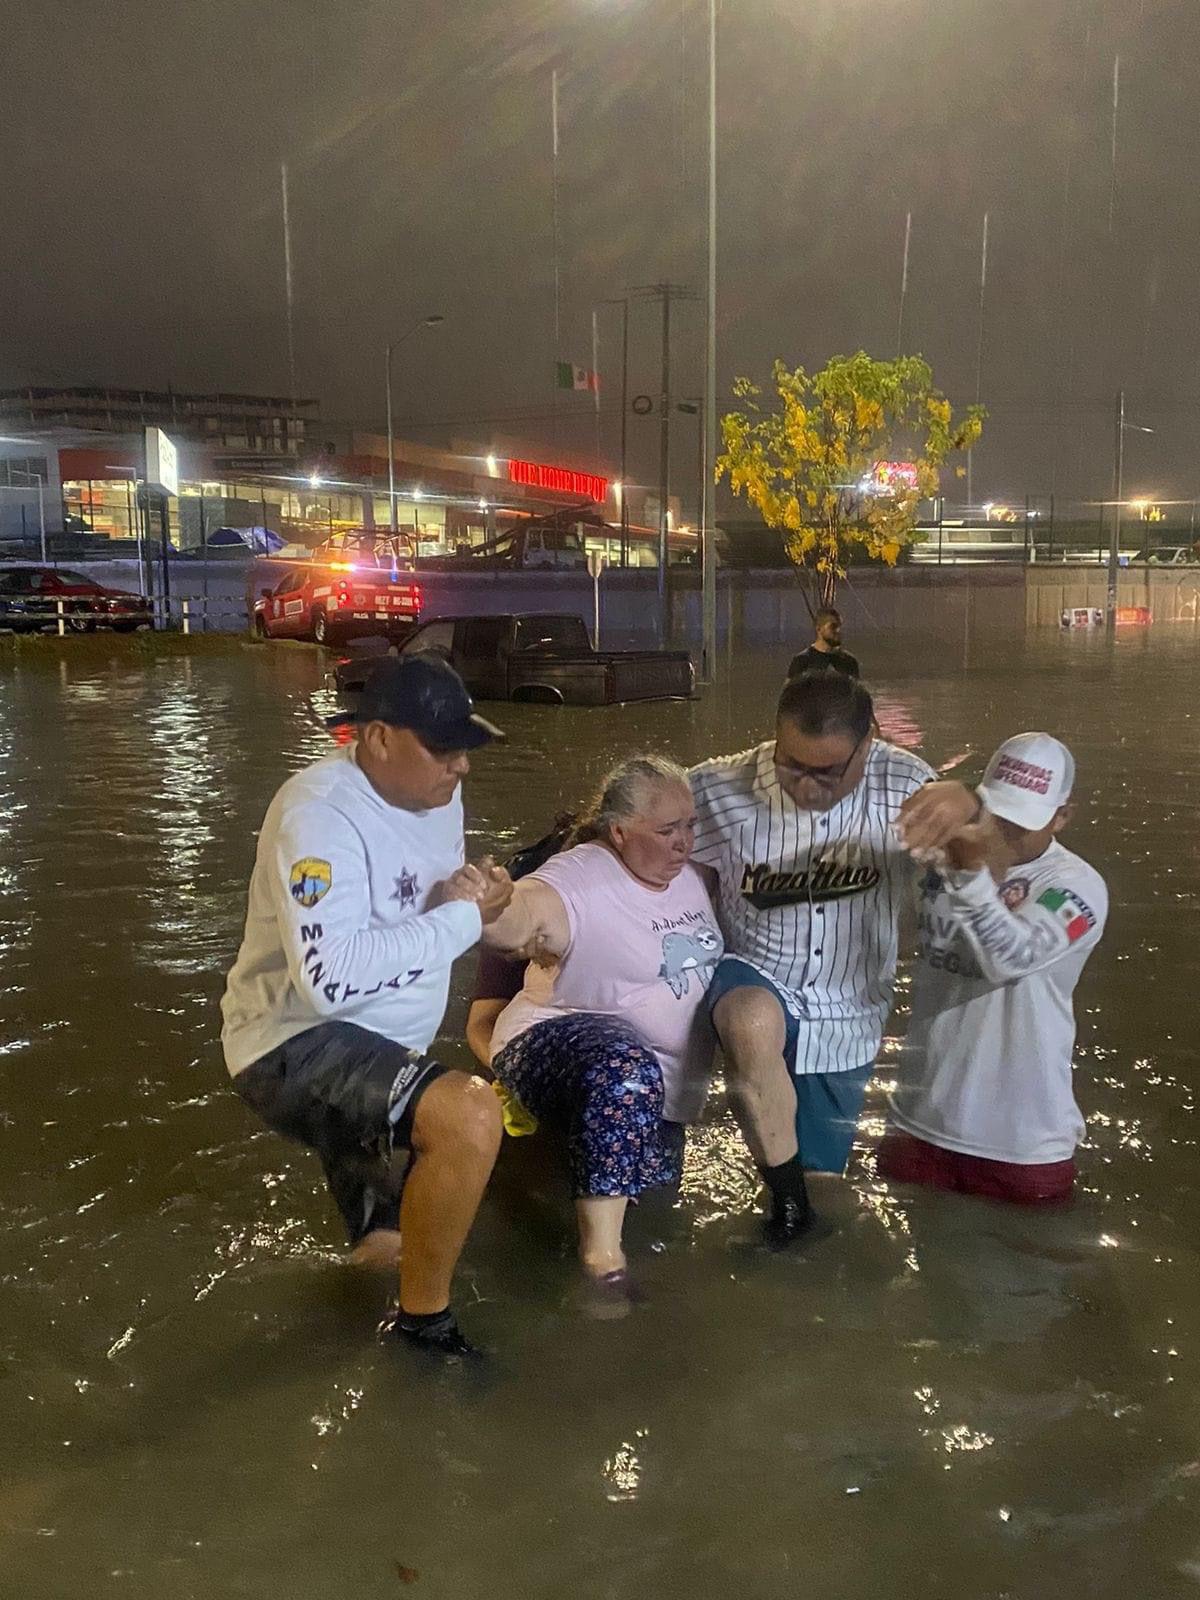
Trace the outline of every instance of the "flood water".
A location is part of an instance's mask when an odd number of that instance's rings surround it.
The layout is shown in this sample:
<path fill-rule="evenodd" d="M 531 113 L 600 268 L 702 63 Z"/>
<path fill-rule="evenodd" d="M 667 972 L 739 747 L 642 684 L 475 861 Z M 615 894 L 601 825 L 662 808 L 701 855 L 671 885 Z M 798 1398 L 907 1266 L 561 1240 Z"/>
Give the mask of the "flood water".
<path fill-rule="evenodd" d="M 847 1181 L 822 1195 L 837 1232 L 798 1259 L 754 1254 L 755 1183 L 719 1098 L 693 1143 L 682 1197 L 638 1208 L 630 1243 L 649 1301 L 625 1322 L 584 1321 L 574 1305 L 569 1207 L 534 1141 L 509 1144 L 462 1264 L 458 1299 L 465 1326 L 496 1353 L 481 1372 L 428 1368 L 372 1337 L 388 1286 L 348 1274 L 315 1159 L 261 1129 L 228 1089 L 218 1043 L 218 998 L 239 938 L 256 828 L 278 782 L 329 748 L 316 652 L 201 639 L 191 653 L 141 640 L 34 641 L 0 650 L 0 1594 L 18 1598 L 118 1595 L 138 1600 L 385 1600 L 408 1592 L 431 1600 L 943 1597 L 971 1600 L 1200 1596 L 1200 1186 L 1196 1183 L 1197 645 L 1191 630 L 1147 638 L 1036 637 L 969 658 L 941 644 L 851 642 L 878 692 L 885 728 L 938 764 L 976 766 L 1000 737 L 1033 726 L 1063 734 L 1079 758 L 1081 814 L 1068 840 L 1110 880 L 1112 921 L 1079 991 L 1078 1093 L 1089 1125 L 1079 1200 L 1068 1214 L 1032 1217 L 976 1202 L 889 1189 L 872 1171 L 888 1062 L 885 1050 Z M 530 836 L 620 753 L 651 745 L 687 760 L 744 746 L 765 733 L 787 652 L 738 658 L 732 682 L 701 703 L 592 711 L 495 707 L 511 742 L 478 758 L 466 792 L 474 848 L 503 848 Z M 443 1052 L 457 1061 L 472 958 L 458 968 Z"/>

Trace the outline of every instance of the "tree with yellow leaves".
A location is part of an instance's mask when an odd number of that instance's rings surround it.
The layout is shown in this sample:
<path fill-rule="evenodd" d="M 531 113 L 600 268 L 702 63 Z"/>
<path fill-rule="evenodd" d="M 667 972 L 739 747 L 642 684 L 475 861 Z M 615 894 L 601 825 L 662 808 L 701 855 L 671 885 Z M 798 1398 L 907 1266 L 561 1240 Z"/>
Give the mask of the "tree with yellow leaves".
<path fill-rule="evenodd" d="M 716 463 L 717 477 L 727 476 L 734 492 L 752 502 L 768 525 L 782 531 L 790 559 L 812 575 L 815 602 L 829 605 L 855 547 L 892 567 L 914 536 L 918 503 L 938 493 L 940 468 L 952 452 L 969 450 L 981 434 L 985 411 L 972 405 L 956 423 L 946 397 L 934 386 L 930 365 L 917 355 L 880 362 L 861 352 L 851 357 L 835 357 L 815 375 L 776 360 L 772 374 L 779 405 L 767 411 L 760 404 L 762 390 L 746 378 L 738 380 L 733 391 L 744 407 L 722 418 L 723 452 Z M 900 453 L 913 470 L 885 486 L 876 481 L 876 463 Z"/>

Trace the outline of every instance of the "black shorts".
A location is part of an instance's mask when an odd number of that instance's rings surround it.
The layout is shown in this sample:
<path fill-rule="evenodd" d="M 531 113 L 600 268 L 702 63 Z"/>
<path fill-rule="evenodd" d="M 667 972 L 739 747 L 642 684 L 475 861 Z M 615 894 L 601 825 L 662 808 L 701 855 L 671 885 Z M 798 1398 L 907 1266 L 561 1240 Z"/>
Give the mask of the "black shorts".
<path fill-rule="evenodd" d="M 232 1078 L 235 1090 L 272 1130 L 315 1149 L 322 1161 L 327 1181 L 353 1244 L 376 1228 L 397 1228 L 403 1175 L 396 1171 L 395 1152 L 411 1147 L 413 1114 L 419 1097 L 434 1079 L 450 1069 L 375 1032 L 347 1022 L 329 1021 L 300 1033 Z"/>

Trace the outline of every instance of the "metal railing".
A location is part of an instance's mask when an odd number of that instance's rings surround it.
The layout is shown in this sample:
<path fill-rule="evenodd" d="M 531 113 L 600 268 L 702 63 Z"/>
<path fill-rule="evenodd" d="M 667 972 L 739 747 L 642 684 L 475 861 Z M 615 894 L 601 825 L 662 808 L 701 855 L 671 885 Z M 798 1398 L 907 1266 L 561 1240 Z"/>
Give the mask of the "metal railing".
<path fill-rule="evenodd" d="M 0 597 L 0 632 L 55 632 L 60 638 L 69 633 L 90 632 L 102 627 L 120 632 L 149 631 L 179 631 L 188 636 L 194 633 L 244 631 L 246 626 L 246 604 L 238 597 L 172 596 L 166 603 L 161 596 L 146 597 L 142 606 L 126 612 L 114 611 L 104 598 L 86 596 L 29 596 Z"/>

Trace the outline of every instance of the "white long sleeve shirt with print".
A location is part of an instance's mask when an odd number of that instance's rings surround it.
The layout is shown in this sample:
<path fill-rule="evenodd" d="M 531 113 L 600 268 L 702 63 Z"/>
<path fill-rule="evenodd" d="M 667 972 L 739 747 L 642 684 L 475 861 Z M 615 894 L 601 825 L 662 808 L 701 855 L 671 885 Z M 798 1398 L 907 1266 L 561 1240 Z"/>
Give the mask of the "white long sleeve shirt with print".
<path fill-rule="evenodd" d="M 914 972 L 911 1019 L 901 1053 L 891 1118 L 901 1129 L 945 1149 L 1019 1165 L 1068 1160 L 1085 1129 L 1073 1092 L 1072 1061 L 1075 1039 L 1073 992 L 1086 961 L 1102 935 L 1109 899 L 1103 879 L 1091 866 L 1055 841 L 1036 861 L 1013 868 L 999 885 L 989 872 L 926 874 L 919 891 L 919 959 Z"/>
<path fill-rule="evenodd" d="M 462 901 L 429 908 L 430 892 L 464 862 L 462 798 L 435 810 L 414 813 L 388 804 L 371 786 L 348 746 L 300 772 L 283 784 L 269 807 L 259 838 L 242 947 L 227 980 L 222 1038 L 228 1069 L 235 1075 L 295 1035 L 331 1018 L 353 1022 L 421 1052 L 429 1047 L 444 1018 L 452 962 L 479 940 L 481 926 L 478 908 Z"/>

